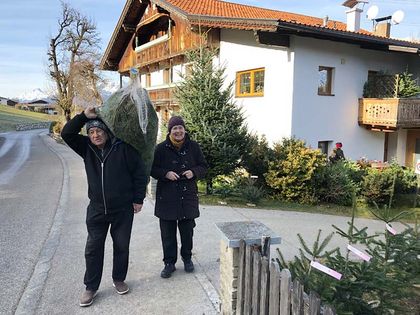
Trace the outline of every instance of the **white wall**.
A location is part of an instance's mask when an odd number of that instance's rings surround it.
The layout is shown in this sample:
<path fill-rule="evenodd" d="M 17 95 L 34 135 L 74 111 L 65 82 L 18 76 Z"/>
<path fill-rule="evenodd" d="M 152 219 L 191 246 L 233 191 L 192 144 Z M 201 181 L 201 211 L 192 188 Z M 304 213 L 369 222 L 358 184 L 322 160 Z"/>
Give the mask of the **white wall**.
<path fill-rule="evenodd" d="M 256 97 L 234 98 L 237 105 L 243 107 L 249 130 L 264 134 L 269 142 L 279 141 L 283 137 L 289 137 L 291 133 L 292 98 L 293 84 L 293 54 L 282 48 L 257 44 L 253 32 L 233 30 L 221 30 L 220 55 L 220 62 L 226 66 L 226 83 L 236 80 L 236 72 L 265 67 L 264 96 L 260 97 Z"/>
<path fill-rule="evenodd" d="M 358 125 L 358 100 L 363 94 L 363 86 L 367 78 L 368 70 L 387 70 L 392 73 L 403 71 L 406 66 L 406 60 L 402 54 L 391 53 L 362 49 L 355 45 L 301 37 L 292 37 L 291 47 L 295 52 L 295 64 L 292 127 L 292 134 L 299 138 L 304 139 L 311 147 L 317 147 L 318 141 L 325 141 L 342 142 L 346 157 L 353 159 L 358 159 L 362 157 L 379 160 L 383 160 L 384 138 L 384 133 L 369 131 Z M 317 94 L 318 82 L 318 66 L 334 67 L 333 96 L 321 96 Z"/>
<path fill-rule="evenodd" d="M 151 87 L 162 85 L 163 85 L 163 70 L 159 70 L 157 71 L 151 72 Z"/>

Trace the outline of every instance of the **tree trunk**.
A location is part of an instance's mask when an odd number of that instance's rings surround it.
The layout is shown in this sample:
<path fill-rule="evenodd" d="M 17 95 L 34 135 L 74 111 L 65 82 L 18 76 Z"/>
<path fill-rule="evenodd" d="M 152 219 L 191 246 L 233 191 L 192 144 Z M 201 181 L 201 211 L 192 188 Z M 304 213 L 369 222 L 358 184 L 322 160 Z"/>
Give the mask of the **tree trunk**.
<path fill-rule="evenodd" d="M 65 118 L 67 122 L 71 119 L 71 111 L 69 110 L 65 110 L 64 113 Z"/>

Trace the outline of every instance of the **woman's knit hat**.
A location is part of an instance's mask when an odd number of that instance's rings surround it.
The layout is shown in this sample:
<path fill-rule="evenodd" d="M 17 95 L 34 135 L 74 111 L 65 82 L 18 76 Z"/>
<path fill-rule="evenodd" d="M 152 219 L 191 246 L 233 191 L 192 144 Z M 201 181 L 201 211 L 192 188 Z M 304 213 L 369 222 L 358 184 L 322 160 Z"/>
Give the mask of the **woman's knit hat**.
<path fill-rule="evenodd" d="M 185 128 L 185 124 L 183 118 L 179 116 L 174 116 L 170 118 L 168 124 L 168 132 L 170 133 L 172 128 L 175 126 L 181 125 L 182 126 Z"/>

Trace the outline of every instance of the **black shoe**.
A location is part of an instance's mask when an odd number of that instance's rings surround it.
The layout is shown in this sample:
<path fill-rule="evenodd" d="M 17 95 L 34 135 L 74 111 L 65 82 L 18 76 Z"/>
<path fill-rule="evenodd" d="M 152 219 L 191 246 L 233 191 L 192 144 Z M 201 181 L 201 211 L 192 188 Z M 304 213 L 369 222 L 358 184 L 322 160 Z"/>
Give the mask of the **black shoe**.
<path fill-rule="evenodd" d="M 187 260 L 182 261 L 184 262 L 184 268 L 185 272 L 190 273 L 194 271 L 194 265 L 191 259 Z"/>
<path fill-rule="evenodd" d="M 167 278 L 171 277 L 172 273 L 176 270 L 175 265 L 171 263 L 167 263 L 164 268 L 161 272 L 161 274 L 160 274 L 162 278 Z"/>

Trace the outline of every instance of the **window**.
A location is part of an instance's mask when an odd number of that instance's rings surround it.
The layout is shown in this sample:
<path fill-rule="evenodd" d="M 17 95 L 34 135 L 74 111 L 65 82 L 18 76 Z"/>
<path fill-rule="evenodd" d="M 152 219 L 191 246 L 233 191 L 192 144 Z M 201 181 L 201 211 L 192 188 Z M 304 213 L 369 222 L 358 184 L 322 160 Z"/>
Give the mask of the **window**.
<path fill-rule="evenodd" d="M 168 84 L 172 83 L 173 79 L 172 76 L 172 72 L 170 68 L 165 68 L 163 71 L 163 82 L 164 84 Z"/>
<path fill-rule="evenodd" d="M 258 68 L 260 69 L 249 70 L 245 71 L 237 72 L 236 77 L 236 97 L 260 96 L 264 96 L 264 78 L 265 68 Z"/>
<path fill-rule="evenodd" d="M 151 75 L 152 74 L 148 73 L 146 75 L 146 80 L 145 84 L 146 82 L 146 87 L 150 87 L 151 85 Z"/>
<path fill-rule="evenodd" d="M 319 66 L 319 80 L 318 91 L 318 95 L 333 95 L 332 92 L 332 86 L 333 72 L 334 68 L 329 67 Z"/>
<path fill-rule="evenodd" d="M 332 141 L 319 141 L 318 144 L 318 149 L 320 149 L 322 153 L 327 155 L 328 157 L 330 147 L 332 143 Z"/>

